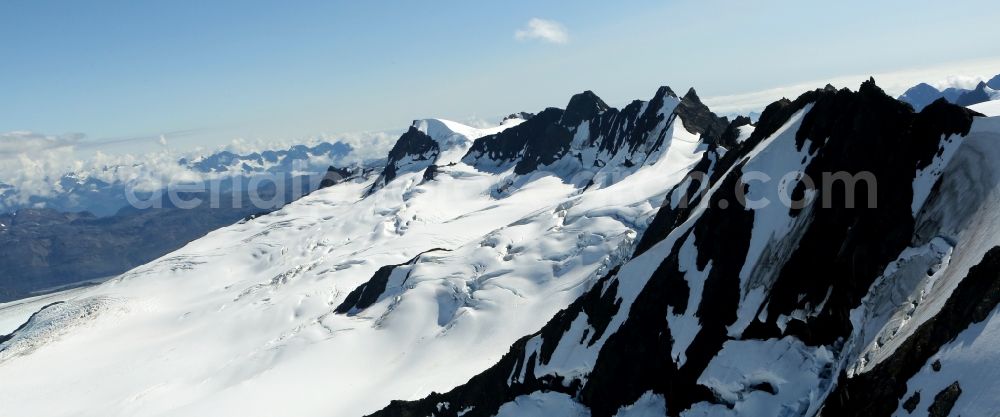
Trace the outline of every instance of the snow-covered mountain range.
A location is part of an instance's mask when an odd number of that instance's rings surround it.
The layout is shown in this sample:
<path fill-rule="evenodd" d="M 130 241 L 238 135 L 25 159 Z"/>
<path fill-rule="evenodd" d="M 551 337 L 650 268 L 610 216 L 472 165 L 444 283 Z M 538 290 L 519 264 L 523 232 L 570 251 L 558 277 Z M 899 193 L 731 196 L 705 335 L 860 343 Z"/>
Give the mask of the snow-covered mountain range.
<path fill-rule="evenodd" d="M 273 212 L 223 228 L 103 284 L 0 306 L 0 380 L 18 382 L 0 390 L 3 414 L 39 416 L 364 416 L 650 416 L 993 416 L 1000 408 L 1000 215 L 1000 109 L 990 102 L 967 109 L 939 99 L 917 112 L 868 81 L 856 91 L 828 87 L 768 105 L 754 125 L 745 117 L 731 121 L 711 113 L 693 89 L 682 96 L 663 86 L 648 100 L 613 109 L 590 91 L 573 96 L 565 107 L 512 117 L 496 128 L 478 129 L 438 119 L 415 121 L 388 154 L 383 168 L 330 185 Z"/>
<path fill-rule="evenodd" d="M 126 197 L 130 191 L 141 193 L 155 192 L 180 182 L 206 182 L 214 180 L 230 183 L 237 181 L 245 185 L 256 176 L 264 174 L 289 175 L 303 175 L 308 172 L 321 173 L 330 165 L 343 166 L 365 162 L 351 158 L 353 150 L 349 143 L 337 142 L 320 142 L 311 146 L 297 145 L 284 149 L 240 153 L 224 150 L 190 158 L 182 157 L 157 164 L 152 164 L 135 157 L 129 163 L 91 164 L 82 169 L 58 175 L 44 192 L 0 182 L 0 213 L 13 212 L 23 208 L 43 208 L 72 213 L 87 212 L 99 217 L 110 216 L 129 205 Z M 32 185 L 50 180 L 31 179 Z"/>

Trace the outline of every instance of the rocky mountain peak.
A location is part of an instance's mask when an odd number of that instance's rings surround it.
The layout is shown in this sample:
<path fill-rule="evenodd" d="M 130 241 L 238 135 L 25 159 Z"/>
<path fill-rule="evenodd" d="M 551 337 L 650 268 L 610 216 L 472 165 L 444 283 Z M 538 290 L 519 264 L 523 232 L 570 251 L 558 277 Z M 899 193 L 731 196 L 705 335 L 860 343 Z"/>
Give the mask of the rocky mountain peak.
<path fill-rule="evenodd" d="M 572 96 L 563 113 L 561 124 L 567 127 L 575 127 L 585 120 L 590 120 L 600 113 L 610 108 L 604 101 L 591 91 L 588 90 Z"/>
<path fill-rule="evenodd" d="M 684 126 L 689 132 L 701 135 L 707 143 L 717 143 L 729 124 L 728 118 L 718 116 L 709 109 L 700 99 L 694 88 L 690 88 L 681 100 L 674 112 L 683 120 Z"/>
<path fill-rule="evenodd" d="M 991 94 L 992 90 L 988 87 L 986 82 L 980 81 L 974 90 L 968 91 L 962 94 L 956 99 L 955 104 L 962 106 L 970 106 L 992 100 Z"/>
<path fill-rule="evenodd" d="M 665 97 L 671 97 L 678 98 L 677 94 L 668 86 L 662 86 L 657 89 L 652 100 L 650 101 L 656 101 L 661 100 Z"/>
<path fill-rule="evenodd" d="M 536 115 L 534 113 L 526 112 L 520 111 L 522 112 L 516 112 L 504 117 L 501 122 L 501 124 L 505 124 L 507 122 L 511 120 L 516 120 L 518 119 L 527 121 Z"/>
<path fill-rule="evenodd" d="M 992 78 L 988 81 L 986 82 L 987 86 L 995 90 L 1000 90 L 1000 73 Z"/>

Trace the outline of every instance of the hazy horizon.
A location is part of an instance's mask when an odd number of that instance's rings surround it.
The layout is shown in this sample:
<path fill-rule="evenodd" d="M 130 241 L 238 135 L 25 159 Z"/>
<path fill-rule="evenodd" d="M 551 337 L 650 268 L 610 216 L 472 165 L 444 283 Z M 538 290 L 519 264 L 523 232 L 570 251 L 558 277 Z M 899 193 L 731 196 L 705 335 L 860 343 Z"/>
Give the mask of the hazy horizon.
<path fill-rule="evenodd" d="M 573 7 L 517 2 L 491 7 L 453 2 L 383 8 L 366 4 L 309 2 L 294 9 L 258 3 L 218 3 L 174 2 L 152 5 L 109 2 L 8 2 L 1 5 L 0 50 L 9 62 L 0 68 L 0 87 L 7 99 L 0 103 L 0 132 L 25 131 L 54 136 L 75 135 L 106 153 L 156 151 L 167 141 L 176 149 L 213 149 L 241 138 L 250 142 L 294 141 L 353 132 L 399 131 L 413 119 L 439 117 L 465 122 L 492 121 L 512 112 L 563 106 L 573 93 L 591 89 L 613 106 L 648 97 L 662 84 L 682 92 L 692 86 L 719 113 L 756 110 L 769 101 L 828 83 L 852 88 L 872 74 L 893 95 L 910 83 L 942 81 L 949 76 L 986 77 L 1000 72 L 1000 50 L 984 41 L 1000 34 L 1000 28 L 980 23 L 977 11 L 991 6 L 987 1 L 971 1 L 950 10 L 907 2 L 862 3 L 854 0 L 820 6 L 780 0 L 763 4 L 646 1 L 629 8 L 595 2 L 577 3 Z"/>

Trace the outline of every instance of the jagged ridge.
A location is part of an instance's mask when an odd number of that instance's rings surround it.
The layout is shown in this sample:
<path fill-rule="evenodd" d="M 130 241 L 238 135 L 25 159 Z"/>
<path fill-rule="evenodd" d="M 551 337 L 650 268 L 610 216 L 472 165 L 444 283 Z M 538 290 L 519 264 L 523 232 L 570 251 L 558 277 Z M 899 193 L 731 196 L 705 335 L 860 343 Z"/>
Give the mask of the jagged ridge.
<path fill-rule="evenodd" d="M 915 174 L 941 155 L 941 138 L 968 134 L 975 113 L 939 100 L 920 113 L 886 95 L 869 80 L 856 92 L 828 88 L 807 93 L 794 101 L 782 100 L 767 107 L 751 137 L 716 161 L 707 158 L 692 170 L 707 175 L 713 191 L 700 210 L 664 206 L 642 239 L 631 262 L 604 277 L 588 293 L 560 313 L 539 332 L 519 340 L 498 364 L 453 391 L 414 402 L 395 402 L 374 416 L 444 415 L 489 416 L 518 396 L 544 391 L 562 393 L 589 408 L 594 416 L 611 416 L 649 391 L 664 396 L 668 415 L 679 415 L 699 404 L 735 406 L 720 399 L 720 394 L 699 379 L 728 342 L 763 340 L 797 340 L 805 348 L 812 346 L 836 351 L 853 330 L 849 316 L 873 281 L 909 242 L 916 226 L 910 211 Z M 785 210 L 791 229 L 786 246 L 790 253 L 767 261 L 778 263 L 762 271 L 758 265 L 750 281 L 743 265 L 755 266 L 748 257 L 755 233 L 755 217 L 776 214 L 723 204 L 738 200 L 735 190 L 748 188 L 740 179 L 760 147 L 775 146 L 775 134 L 791 125 L 789 144 L 802 155 L 801 170 L 819 179 L 823 172 L 874 173 L 880 182 L 873 194 L 880 205 L 868 209 L 868 193 L 863 189 L 853 207 L 847 205 L 847 188 L 821 185 L 810 192 L 829 195 L 829 206 Z M 544 371 L 553 365 L 553 352 L 565 348 L 575 352 L 598 351 L 590 370 L 576 376 Z M 769 290 L 758 306 L 747 312 L 748 282 L 770 282 Z M 684 315 L 696 318 L 701 329 L 692 337 L 670 333 Z M 690 298 L 693 271 L 701 272 L 700 299 Z M 681 183 L 667 194 L 694 190 L 695 205 L 701 200 L 700 188 Z M 649 277 L 631 275 L 662 255 Z M 749 388 L 775 395 L 778 388 L 765 381 Z M 688 340 L 683 361 L 675 355 L 678 336 Z M 636 295 L 621 292 L 621 286 L 644 283 Z M 800 180 L 791 195 L 802 198 L 808 190 Z M 832 387 L 833 367 L 817 375 Z M 971 323 L 978 318 L 961 313 L 958 322 Z M 819 410 L 820 403 L 807 403 L 802 412 Z M 687 264 L 687 252 L 695 249 L 694 264 Z M 802 317 L 795 311 L 812 308 L 817 311 Z M 736 322 L 749 312 L 751 320 L 741 325 Z"/>

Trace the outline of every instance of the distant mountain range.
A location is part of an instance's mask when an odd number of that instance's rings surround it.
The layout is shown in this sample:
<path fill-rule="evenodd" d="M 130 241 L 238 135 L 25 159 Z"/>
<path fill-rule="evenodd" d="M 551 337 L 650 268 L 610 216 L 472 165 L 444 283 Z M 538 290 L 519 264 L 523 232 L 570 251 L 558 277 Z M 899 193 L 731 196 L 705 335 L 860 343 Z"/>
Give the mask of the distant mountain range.
<path fill-rule="evenodd" d="M 350 145 L 340 142 L 331 143 L 323 142 L 311 147 L 303 145 L 297 145 L 287 149 L 279 150 L 269 150 L 245 154 L 239 154 L 228 151 L 222 151 L 191 160 L 182 159 L 177 162 L 181 165 L 187 166 L 196 171 L 206 173 L 231 173 L 236 172 L 247 175 L 263 172 L 290 172 L 294 169 L 302 169 L 293 165 L 295 161 L 299 161 L 314 169 L 317 165 L 323 168 L 342 159 L 350 154 L 353 150 Z"/>
<path fill-rule="evenodd" d="M 951 87 L 940 90 L 926 83 L 921 83 L 908 89 L 899 99 L 912 105 L 918 112 L 937 99 L 943 98 L 951 103 L 963 106 L 968 106 L 1000 99 L 1000 74 L 987 81 L 980 82 L 973 90 Z"/>
<path fill-rule="evenodd" d="M 23 208 L 45 208 L 63 212 L 88 212 L 99 217 L 113 215 L 129 204 L 125 194 L 135 186 L 132 172 L 138 170 L 152 177 L 166 176 L 174 171 L 156 172 L 156 168 L 139 166 L 106 166 L 90 171 L 66 173 L 58 181 L 59 191 L 52 195 L 32 195 L 12 185 L 0 183 L 0 213 L 6 212 L 11 213 Z M 298 145 L 285 149 L 239 154 L 229 151 L 221 151 L 193 159 L 180 158 L 175 168 L 207 181 L 214 179 L 233 180 L 240 178 L 244 184 L 260 174 L 276 174 L 281 175 L 306 172 L 323 173 L 330 165 L 344 165 L 343 161 L 354 152 L 350 145 L 340 142 L 322 142 L 312 146 Z M 154 178 L 168 183 L 170 178 Z M 149 193 L 157 191 L 146 189 L 139 193 Z"/>

